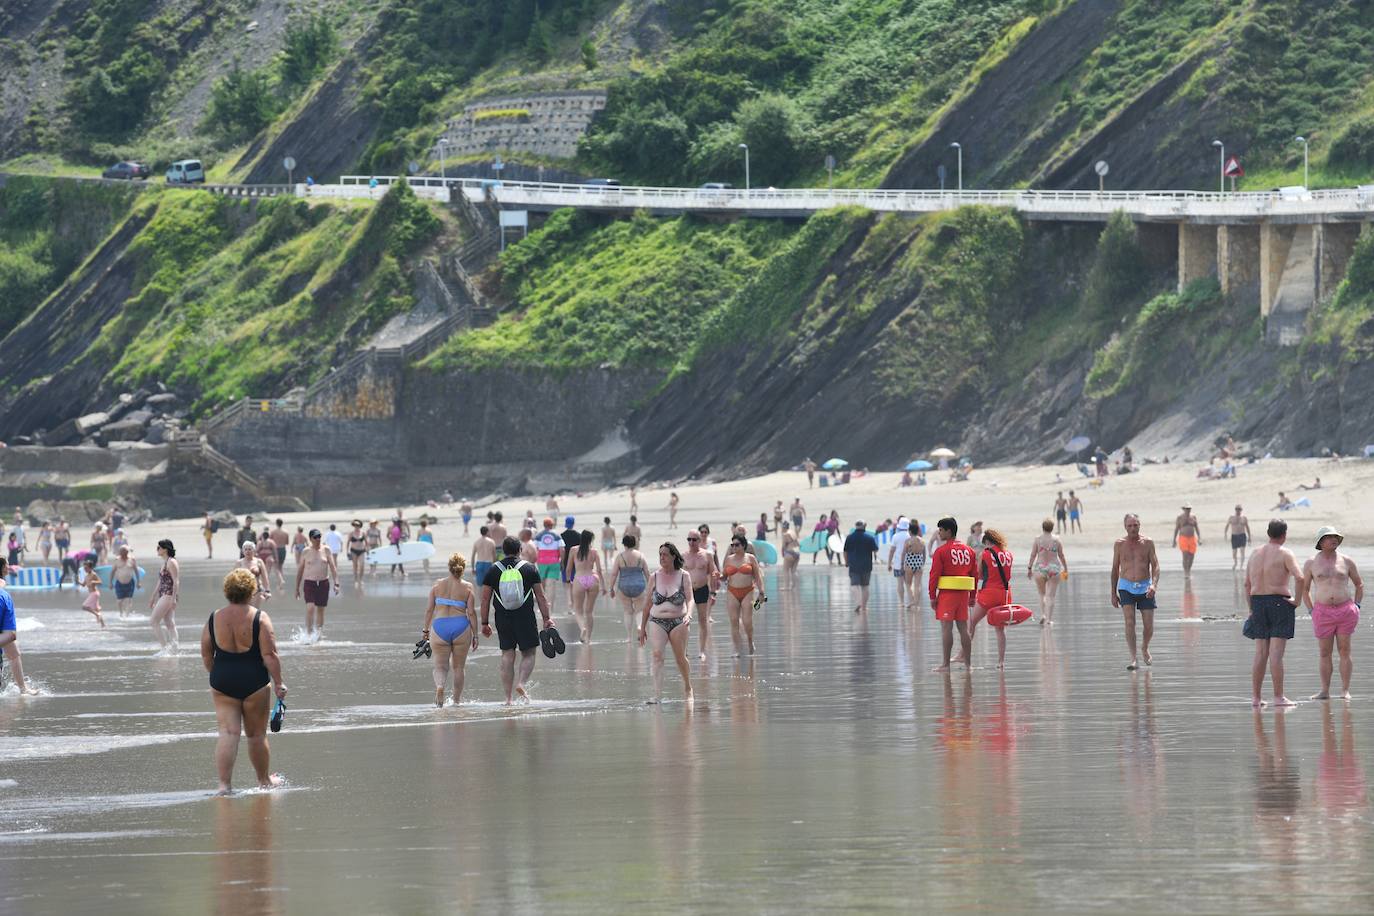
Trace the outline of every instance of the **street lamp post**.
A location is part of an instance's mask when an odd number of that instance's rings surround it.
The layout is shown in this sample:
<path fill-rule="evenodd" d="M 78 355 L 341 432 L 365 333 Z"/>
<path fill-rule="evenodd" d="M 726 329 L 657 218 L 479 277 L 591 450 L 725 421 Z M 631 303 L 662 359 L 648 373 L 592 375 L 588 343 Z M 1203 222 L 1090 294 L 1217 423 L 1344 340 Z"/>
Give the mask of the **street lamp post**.
<path fill-rule="evenodd" d="M 962 193 L 962 145 L 958 142 L 951 142 L 950 147 L 955 149 L 957 153 L 957 190 Z"/>
<path fill-rule="evenodd" d="M 1309 142 L 1304 136 L 1297 136 L 1294 141 L 1303 144 L 1304 150 L 1304 189 L 1309 188 Z"/>
<path fill-rule="evenodd" d="M 1219 149 L 1219 193 L 1225 193 L 1225 147 L 1221 140 L 1214 140 L 1211 145 Z"/>
<path fill-rule="evenodd" d="M 744 151 L 745 177 L 745 185 L 746 197 L 750 192 L 750 165 L 749 146 L 745 143 L 739 143 L 737 147 Z"/>

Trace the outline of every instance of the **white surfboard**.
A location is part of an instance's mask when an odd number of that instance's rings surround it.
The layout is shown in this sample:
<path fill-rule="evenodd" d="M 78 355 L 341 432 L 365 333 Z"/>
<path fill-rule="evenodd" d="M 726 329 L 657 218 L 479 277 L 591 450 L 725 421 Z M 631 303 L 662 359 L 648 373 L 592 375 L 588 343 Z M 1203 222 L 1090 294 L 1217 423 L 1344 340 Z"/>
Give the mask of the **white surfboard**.
<path fill-rule="evenodd" d="M 435 549 L 433 545 L 427 542 L 411 541 L 394 546 L 388 545 L 376 548 L 368 552 L 366 559 L 369 564 L 403 564 L 411 562 L 418 562 L 432 557 L 435 553 Z"/>

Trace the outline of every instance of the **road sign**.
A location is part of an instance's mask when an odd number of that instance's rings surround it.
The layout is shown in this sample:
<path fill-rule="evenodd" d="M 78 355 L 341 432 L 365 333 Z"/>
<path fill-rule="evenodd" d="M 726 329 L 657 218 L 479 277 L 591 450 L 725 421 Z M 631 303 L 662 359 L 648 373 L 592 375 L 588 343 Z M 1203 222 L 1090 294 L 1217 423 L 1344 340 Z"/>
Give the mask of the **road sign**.
<path fill-rule="evenodd" d="M 408 170 L 412 175 L 417 174 L 420 170 L 420 166 L 419 162 L 415 160 L 411 160 L 408 164 Z"/>
<path fill-rule="evenodd" d="M 283 168 L 289 172 L 295 170 L 297 163 L 293 156 L 286 156 L 283 161 Z"/>
<path fill-rule="evenodd" d="M 829 170 L 833 170 L 836 165 L 836 161 L 834 155 L 827 155 L 825 158 L 825 167 Z"/>
<path fill-rule="evenodd" d="M 1106 176 L 1109 172 L 1109 164 L 1104 160 L 1098 160 L 1094 166 L 1094 170 L 1098 176 Z"/>
<path fill-rule="evenodd" d="M 1224 169 L 1224 175 L 1231 178 L 1244 177 L 1244 170 L 1238 158 L 1233 155 L 1227 159 Z"/>

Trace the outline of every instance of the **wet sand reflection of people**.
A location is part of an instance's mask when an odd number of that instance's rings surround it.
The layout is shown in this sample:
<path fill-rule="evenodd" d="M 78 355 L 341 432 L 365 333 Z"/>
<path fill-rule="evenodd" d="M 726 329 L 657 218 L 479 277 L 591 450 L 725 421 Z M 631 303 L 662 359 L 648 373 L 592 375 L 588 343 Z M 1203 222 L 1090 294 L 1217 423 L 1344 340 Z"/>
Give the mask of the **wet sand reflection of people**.
<path fill-rule="evenodd" d="M 284 911 L 283 896 L 274 890 L 276 882 L 273 818 L 276 797 L 271 793 L 259 793 L 247 798 L 234 799 L 223 797 L 213 801 L 214 832 L 217 854 L 214 858 L 217 876 L 214 912 L 220 916 L 244 916 L 252 914 L 276 914 Z"/>
<path fill-rule="evenodd" d="M 1165 758 L 1160 743 L 1153 699 L 1152 675 L 1147 670 L 1142 677 L 1128 682 L 1129 716 L 1120 728 L 1119 760 L 1124 786 L 1127 811 L 1137 827 L 1140 841 L 1154 837 L 1156 817 L 1164 815 L 1166 808 L 1162 796 L 1166 785 L 1164 775 Z"/>
<path fill-rule="evenodd" d="M 1367 839 L 1368 789 L 1363 765 L 1356 747 L 1352 713 L 1349 705 L 1341 706 L 1339 740 L 1332 705 L 1322 704 L 1323 726 L 1322 746 L 1317 765 L 1316 793 L 1319 804 L 1328 818 L 1328 844 L 1333 860 L 1347 855 L 1358 858 Z"/>
<path fill-rule="evenodd" d="M 1292 818 L 1300 808 L 1302 792 L 1296 758 L 1289 757 L 1286 745 L 1286 712 L 1280 708 L 1273 717 L 1273 742 L 1265 731 L 1265 713 L 1256 707 L 1253 716 L 1257 761 L 1255 769 L 1255 820 L 1258 828 L 1259 856 L 1269 866 L 1297 866 L 1298 832 Z M 1268 867 L 1267 871 L 1277 880 L 1288 882 L 1293 879 L 1280 877 L 1297 869 Z M 1272 890 L 1270 894 L 1285 894 L 1293 889 L 1286 887 Z"/>
<path fill-rule="evenodd" d="M 647 782 L 642 795 L 648 799 L 654 868 L 653 882 L 661 887 L 662 899 L 672 899 L 699 887 L 707 877 L 703 870 L 708 858 L 703 856 L 702 843 L 707 827 L 703 813 L 706 807 L 701 799 L 703 762 L 697 741 L 697 730 L 702 724 L 689 704 L 679 716 L 657 716 L 649 725 L 649 768 L 641 774 Z"/>

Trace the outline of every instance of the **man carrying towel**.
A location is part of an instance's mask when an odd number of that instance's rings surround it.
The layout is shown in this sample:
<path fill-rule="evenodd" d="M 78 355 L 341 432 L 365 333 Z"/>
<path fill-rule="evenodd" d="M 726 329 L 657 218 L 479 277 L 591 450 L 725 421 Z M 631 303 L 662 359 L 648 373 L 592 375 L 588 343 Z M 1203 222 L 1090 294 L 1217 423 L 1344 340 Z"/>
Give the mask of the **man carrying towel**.
<path fill-rule="evenodd" d="M 1283 658 L 1287 641 L 1294 636 L 1296 606 L 1301 601 L 1303 576 L 1291 551 L 1285 547 L 1287 522 L 1272 520 L 1268 525 L 1268 543 L 1253 551 L 1246 569 L 1245 590 L 1251 614 L 1242 626 L 1243 635 L 1255 641 L 1255 653 L 1252 669 L 1252 706 L 1258 708 L 1268 704 L 1260 697 L 1266 666 L 1270 673 L 1275 705 L 1280 707 L 1296 705 L 1283 694 L 1284 669 Z"/>
<path fill-rule="evenodd" d="M 1146 666 L 1153 664 L 1149 644 L 1153 634 L 1153 614 L 1156 608 L 1155 598 L 1161 570 L 1154 542 L 1140 535 L 1140 521 L 1138 516 L 1128 513 L 1124 518 L 1125 537 L 1115 541 L 1111 574 L 1111 606 L 1122 609 L 1127 646 L 1131 657 L 1127 669 L 1133 671 L 1138 669 L 1135 617 L 1136 611 L 1140 611 L 1143 629 L 1143 642 L 1141 652 Z"/>
<path fill-rule="evenodd" d="M 949 671 L 954 629 L 958 628 L 964 660 L 971 658 L 971 640 L 967 625 L 970 608 L 973 602 L 976 571 L 976 560 L 973 549 L 957 538 L 958 526 L 954 517 L 941 518 L 937 525 L 943 543 L 931 554 L 929 580 L 929 595 L 937 620 L 941 622 L 943 662 L 935 671 Z"/>

